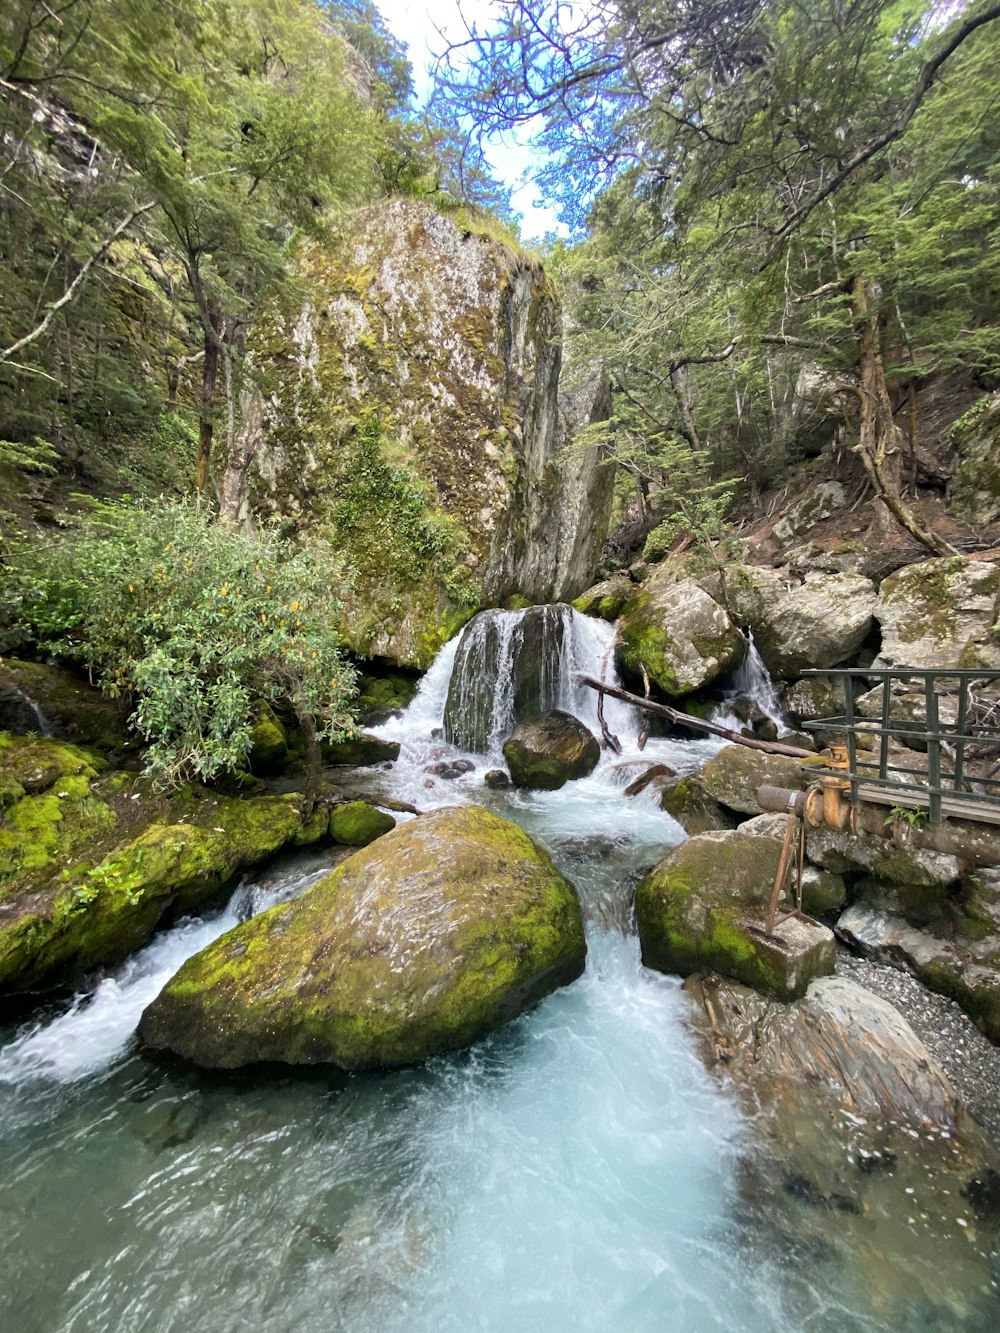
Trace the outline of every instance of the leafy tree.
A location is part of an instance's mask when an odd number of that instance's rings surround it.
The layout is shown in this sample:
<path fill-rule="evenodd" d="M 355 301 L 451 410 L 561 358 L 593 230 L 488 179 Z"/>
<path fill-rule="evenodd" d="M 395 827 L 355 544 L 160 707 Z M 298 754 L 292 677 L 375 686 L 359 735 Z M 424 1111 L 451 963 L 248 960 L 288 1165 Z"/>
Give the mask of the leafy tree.
<path fill-rule="evenodd" d="M 994 243 L 1000 224 L 995 197 L 997 115 L 990 71 L 997 65 L 1000 4 L 981 3 L 956 9 L 896 1 L 744 0 L 693 5 L 677 0 L 598 4 L 577 12 L 549 0 L 510 0 L 492 30 L 472 33 L 446 78 L 453 100 L 484 132 L 544 117 L 541 142 L 552 154 L 545 175 L 578 225 L 587 214 L 594 233 L 583 260 L 593 264 L 584 325 L 617 342 L 619 389 L 712 465 L 750 463 L 775 416 L 772 404 L 791 358 L 818 360 L 855 402 L 856 451 L 879 502 L 879 532 L 894 518 L 934 551 L 949 549 L 904 499 L 901 472 L 902 439 L 895 422 L 885 360 L 904 357 L 921 372 L 957 359 L 990 365 L 996 316 Z M 992 302 L 987 311 L 971 294 L 973 285 Z"/>
<path fill-rule="evenodd" d="M 265 700 L 293 713 L 307 742 L 307 800 L 315 799 L 319 774 L 319 739 L 342 739 L 353 730 L 354 669 L 342 658 L 336 627 L 344 568 L 333 550 L 317 541 L 304 548 L 285 541 L 271 528 L 248 534 L 215 524 L 205 509 L 177 502 L 107 505 L 44 547 L 29 541 L 13 553 L 0 585 L 4 617 L 46 651 L 84 665 L 106 694 L 128 698 L 134 706 L 132 723 L 148 742 L 147 771 L 167 785 L 185 778 L 209 779 L 245 765 L 257 701 Z"/>

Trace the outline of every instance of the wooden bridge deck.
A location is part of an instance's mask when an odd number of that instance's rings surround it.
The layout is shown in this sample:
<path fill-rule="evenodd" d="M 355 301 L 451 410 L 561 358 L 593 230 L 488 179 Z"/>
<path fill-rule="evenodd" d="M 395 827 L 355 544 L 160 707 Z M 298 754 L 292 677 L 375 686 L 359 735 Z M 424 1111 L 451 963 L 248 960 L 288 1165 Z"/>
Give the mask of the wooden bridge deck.
<path fill-rule="evenodd" d="M 930 793 L 918 787 L 902 790 L 898 787 L 888 789 L 863 783 L 858 786 L 858 801 L 892 807 L 928 811 L 930 807 Z M 958 796 L 941 795 L 941 817 L 970 820 L 982 823 L 1000 825 L 1000 802 L 975 800 Z"/>

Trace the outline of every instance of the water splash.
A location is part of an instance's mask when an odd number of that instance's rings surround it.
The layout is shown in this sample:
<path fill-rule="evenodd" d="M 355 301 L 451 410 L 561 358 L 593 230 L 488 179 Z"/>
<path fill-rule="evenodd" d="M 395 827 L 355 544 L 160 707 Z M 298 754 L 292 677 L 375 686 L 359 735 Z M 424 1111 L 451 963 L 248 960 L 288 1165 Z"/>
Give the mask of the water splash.
<path fill-rule="evenodd" d="M 722 703 L 714 715 L 712 720 L 738 731 L 746 724 L 735 709 L 739 703 L 748 704 L 761 715 L 775 725 L 780 736 L 790 729 L 783 713 L 778 692 L 756 645 L 752 631 L 749 627 L 745 633 L 747 651 L 743 661 L 734 675 L 732 687 L 725 692 Z"/>

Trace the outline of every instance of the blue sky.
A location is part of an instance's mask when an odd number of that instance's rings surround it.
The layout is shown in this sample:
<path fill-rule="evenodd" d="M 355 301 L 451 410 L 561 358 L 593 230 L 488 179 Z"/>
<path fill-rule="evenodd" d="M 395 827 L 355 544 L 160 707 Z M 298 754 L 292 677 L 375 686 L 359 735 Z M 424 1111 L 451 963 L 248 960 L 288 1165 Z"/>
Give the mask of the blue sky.
<path fill-rule="evenodd" d="M 395 36 L 407 45 L 418 98 L 426 97 L 430 85 L 429 70 L 435 55 L 441 52 L 450 40 L 459 40 L 465 31 L 457 0 L 374 0 L 384 19 Z M 494 173 L 513 189 L 512 203 L 522 219 L 522 232 L 526 240 L 540 238 L 548 232 L 565 233 L 554 210 L 540 206 L 541 200 L 538 190 L 527 176 L 537 157 L 529 145 L 527 133 L 494 140 L 489 149 L 489 160 Z M 482 25 L 488 23 L 490 12 L 494 7 L 490 0 L 466 0 L 464 11 Z"/>

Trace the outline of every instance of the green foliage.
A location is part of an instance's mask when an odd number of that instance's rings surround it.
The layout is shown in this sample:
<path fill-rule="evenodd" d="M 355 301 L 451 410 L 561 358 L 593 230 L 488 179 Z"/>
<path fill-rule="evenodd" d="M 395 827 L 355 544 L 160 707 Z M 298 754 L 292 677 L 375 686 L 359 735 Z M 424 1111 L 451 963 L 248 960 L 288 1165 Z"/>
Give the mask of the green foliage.
<path fill-rule="evenodd" d="M 930 821 L 927 811 L 907 807 L 893 806 L 883 822 L 884 826 L 903 825 L 912 829 L 918 829 L 923 827 Z"/>
<path fill-rule="evenodd" d="M 25 472 L 50 475 L 56 473 L 59 457 L 50 443 L 43 439 L 36 437 L 31 443 L 25 443 L 0 439 L 0 467 L 9 467 Z"/>
<path fill-rule="evenodd" d="M 338 740 L 353 732 L 354 670 L 343 661 L 335 628 L 344 573 L 340 561 L 322 542 L 297 547 L 268 528 L 252 535 L 215 522 L 205 509 L 163 501 L 106 506 L 40 551 L 35 543 L 17 550 L 0 586 L 5 612 L 45 650 L 85 664 L 105 693 L 134 700 L 133 724 L 148 742 L 147 771 L 164 784 L 190 777 L 208 779 L 244 765 L 250 746 L 257 699 L 289 708 L 300 721 L 313 720 L 321 737 Z"/>
<path fill-rule="evenodd" d="M 470 571 L 462 561 L 468 545 L 460 523 L 432 508 L 426 484 L 405 464 L 393 462 L 388 454 L 392 443 L 386 439 L 376 416 L 368 415 L 357 424 L 350 447 L 344 453 L 344 464 L 337 477 L 337 497 L 334 509 L 334 544 L 348 548 L 359 572 L 392 583 L 418 582 L 429 573 L 441 582 L 452 601 L 459 605 L 475 600 L 477 590 Z"/>

